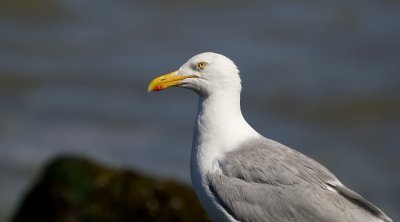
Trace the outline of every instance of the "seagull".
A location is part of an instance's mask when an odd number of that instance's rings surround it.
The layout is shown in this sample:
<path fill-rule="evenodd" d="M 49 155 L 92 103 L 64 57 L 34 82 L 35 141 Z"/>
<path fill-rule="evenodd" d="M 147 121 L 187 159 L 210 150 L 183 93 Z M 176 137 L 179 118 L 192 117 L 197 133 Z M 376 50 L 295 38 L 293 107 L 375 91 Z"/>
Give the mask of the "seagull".
<path fill-rule="evenodd" d="M 190 164 L 191 179 L 196 193 L 202 205 L 213 220 L 220 222 L 226 221 L 307 222 L 386 222 L 392 221 L 384 212 L 361 196 L 344 185 L 325 167 L 311 158 L 280 143 L 262 136 L 247 123 L 242 114 L 240 105 L 241 81 L 238 68 L 232 60 L 220 54 L 209 52 L 205 52 L 192 57 L 176 71 L 158 77 L 152 80 L 148 87 L 148 91 L 158 91 L 175 86 L 190 89 L 199 95 L 198 109 L 194 128 Z"/>

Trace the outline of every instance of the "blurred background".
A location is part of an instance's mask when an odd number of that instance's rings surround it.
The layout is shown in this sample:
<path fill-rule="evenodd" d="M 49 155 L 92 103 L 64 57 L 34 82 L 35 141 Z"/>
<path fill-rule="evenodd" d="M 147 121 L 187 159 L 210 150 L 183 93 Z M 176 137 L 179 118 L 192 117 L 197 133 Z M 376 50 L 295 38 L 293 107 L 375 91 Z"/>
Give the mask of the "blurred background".
<path fill-rule="evenodd" d="M 395 0 L 341 0 L 329 1 L 307 0 L 286 1 L 196 0 L 192 1 L 132 0 L 107 1 L 103 0 L 1 0 L 0 6 L 0 221 L 7 221 L 20 203 L 21 199 L 38 175 L 42 166 L 54 157 L 64 154 L 83 155 L 112 166 L 133 169 L 151 175 L 190 183 L 189 162 L 193 123 L 197 106 L 197 97 L 194 93 L 180 89 L 172 89 L 158 93 L 147 94 L 147 85 L 153 77 L 175 70 L 193 55 L 206 51 L 218 52 L 233 59 L 240 69 L 243 83 L 242 104 L 243 113 L 251 125 L 265 136 L 290 146 L 318 160 L 335 173 L 342 182 L 355 190 L 380 207 L 395 221 L 400 218 L 400 2 Z"/>

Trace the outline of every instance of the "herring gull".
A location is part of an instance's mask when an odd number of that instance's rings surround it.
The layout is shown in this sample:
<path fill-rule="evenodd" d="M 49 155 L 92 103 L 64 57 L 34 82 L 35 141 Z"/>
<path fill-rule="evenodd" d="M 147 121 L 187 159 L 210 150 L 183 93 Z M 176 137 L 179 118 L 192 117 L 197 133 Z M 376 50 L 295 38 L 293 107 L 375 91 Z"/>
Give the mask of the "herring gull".
<path fill-rule="evenodd" d="M 262 136 L 253 129 L 242 116 L 240 104 L 241 81 L 237 67 L 231 60 L 224 56 L 216 53 L 206 52 L 192 57 L 176 71 L 156 78 L 149 83 L 148 91 L 159 91 L 173 86 L 177 86 L 193 90 L 199 95 L 199 105 L 194 130 L 190 169 L 192 183 L 197 195 L 210 217 L 215 221 L 258 221 L 285 222 L 292 221 L 303 222 L 332 221 L 343 222 L 392 221 L 384 212 L 361 196 L 344 185 L 326 168 L 314 160 L 297 151 L 277 142 Z"/>

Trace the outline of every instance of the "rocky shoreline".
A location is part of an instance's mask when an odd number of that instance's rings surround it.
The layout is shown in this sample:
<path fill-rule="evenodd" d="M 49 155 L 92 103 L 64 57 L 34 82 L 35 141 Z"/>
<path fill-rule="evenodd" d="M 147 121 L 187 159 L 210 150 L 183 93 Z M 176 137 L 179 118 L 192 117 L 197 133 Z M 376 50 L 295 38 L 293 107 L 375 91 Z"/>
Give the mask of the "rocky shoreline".
<path fill-rule="evenodd" d="M 210 221 L 198 201 L 191 187 L 171 180 L 164 180 L 148 177 L 132 171 L 112 169 L 81 157 L 60 157 L 50 162 L 45 168 L 41 176 L 26 195 L 12 222 L 33 221 L 55 221 L 59 222 L 80 221 L 108 221 L 112 222 L 125 221 Z"/>

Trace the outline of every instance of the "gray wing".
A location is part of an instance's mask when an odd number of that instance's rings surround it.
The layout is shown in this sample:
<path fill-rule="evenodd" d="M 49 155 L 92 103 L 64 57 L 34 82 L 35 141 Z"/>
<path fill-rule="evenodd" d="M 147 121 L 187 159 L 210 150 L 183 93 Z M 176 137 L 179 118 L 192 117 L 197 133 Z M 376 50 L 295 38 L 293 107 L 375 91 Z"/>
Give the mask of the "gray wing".
<path fill-rule="evenodd" d="M 392 221 L 383 212 L 358 194 L 342 185 L 332 173 L 314 160 L 296 151 L 276 142 L 263 138 L 252 140 L 242 144 L 241 148 L 227 154 L 219 163 L 222 172 L 207 174 L 209 187 L 223 208 L 233 217 L 239 221 L 296 221 L 300 222 L 325 221 L 347 221 L 351 222 L 362 221 Z"/>

